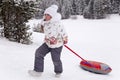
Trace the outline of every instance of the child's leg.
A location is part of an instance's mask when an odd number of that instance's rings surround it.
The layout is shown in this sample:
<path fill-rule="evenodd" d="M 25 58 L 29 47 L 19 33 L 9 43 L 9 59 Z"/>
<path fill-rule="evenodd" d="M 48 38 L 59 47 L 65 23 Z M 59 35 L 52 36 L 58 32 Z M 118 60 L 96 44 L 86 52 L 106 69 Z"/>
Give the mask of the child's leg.
<path fill-rule="evenodd" d="M 54 69 L 55 73 L 62 73 L 63 69 L 62 67 L 62 63 L 60 58 L 62 49 L 62 47 L 58 47 L 60 48 L 55 48 L 51 49 L 51 55 L 54 66 Z"/>
<path fill-rule="evenodd" d="M 45 43 L 39 47 L 36 51 L 35 56 L 34 69 L 35 71 L 39 72 L 43 72 L 44 68 L 44 58 L 46 54 L 50 51 L 50 49 Z"/>

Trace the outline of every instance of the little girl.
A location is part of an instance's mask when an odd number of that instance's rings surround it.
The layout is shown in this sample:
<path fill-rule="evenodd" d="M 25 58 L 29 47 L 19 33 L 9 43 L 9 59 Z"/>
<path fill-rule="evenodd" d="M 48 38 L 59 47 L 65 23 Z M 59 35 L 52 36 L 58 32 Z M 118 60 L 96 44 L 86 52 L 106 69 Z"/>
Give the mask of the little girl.
<path fill-rule="evenodd" d="M 58 6 L 57 5 L 53 5 L 49 7 L 45 10 L 43 20 L 41 23 L 40 27 L 40 31 L 44 33 L 45 35 L 44 43 L 36 50 L 35 55 L 34 69 L 32 70 L 30 70 L 28 71 L 30 75 L 35 76 L 41 76 L 41 74 L 44 70 L 44 58 L 46 55 L 46 53 L 47 55 L 50 51 L 52 59 L 54 66 L 54 71 L 56 74 L 56 76 L 59 76 L 63 71 L 62 63 L 60 58 L 62 49 L 64 44 L 66 44 L 68 41 L 68 37 L 63 26 L 60 22 L 61 18 L 61 15 L 57 12 L 58 8 Z"/>

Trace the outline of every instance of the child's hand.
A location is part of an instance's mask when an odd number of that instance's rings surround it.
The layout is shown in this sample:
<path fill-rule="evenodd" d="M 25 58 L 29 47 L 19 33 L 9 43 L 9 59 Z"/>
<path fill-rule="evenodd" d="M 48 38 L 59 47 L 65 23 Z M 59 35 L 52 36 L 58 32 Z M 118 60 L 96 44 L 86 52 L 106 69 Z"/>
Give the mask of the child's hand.
<path fill-rule="evenodd" d="M 66 44 L 68 43 L 68 37 L 66 37 L 63 39 L 63 43 Z"/>
<path fill-rule="evenodd" d="M 50 40 L 50 44 L 56 44 L 57 42 L 57 41 L 55 37 L 51 37 Z"/>

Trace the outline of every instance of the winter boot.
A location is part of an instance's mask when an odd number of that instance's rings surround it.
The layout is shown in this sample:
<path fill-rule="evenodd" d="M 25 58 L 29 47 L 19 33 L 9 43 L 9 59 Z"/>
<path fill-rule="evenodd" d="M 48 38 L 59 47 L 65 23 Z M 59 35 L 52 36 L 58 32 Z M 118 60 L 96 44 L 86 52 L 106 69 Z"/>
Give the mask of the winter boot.
<path fill-rule="evenodd" d="M 55 77 L 59 78 L 61 75 L 61 73 L 57 73 L 56 72 Z"/>
<path fill-rule="evenodd" d="M 28 72 L 31 76 L 36 77 L 40 77 L 42 74 L 42 72 L 37 72 L 33 70 L 29 70 Z"/>

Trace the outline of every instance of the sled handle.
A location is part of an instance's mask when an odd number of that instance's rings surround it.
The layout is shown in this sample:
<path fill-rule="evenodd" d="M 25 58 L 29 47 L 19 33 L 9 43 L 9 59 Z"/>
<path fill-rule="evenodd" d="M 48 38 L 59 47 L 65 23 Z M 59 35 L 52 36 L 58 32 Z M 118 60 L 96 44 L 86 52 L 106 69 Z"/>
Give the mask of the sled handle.
<path fill-rule="evenodd" d="M 87 61 L 84 59 L 74 51 L 66 45 L 64 45 L 65 47 L 77 56 L 84 61 Z"/>

